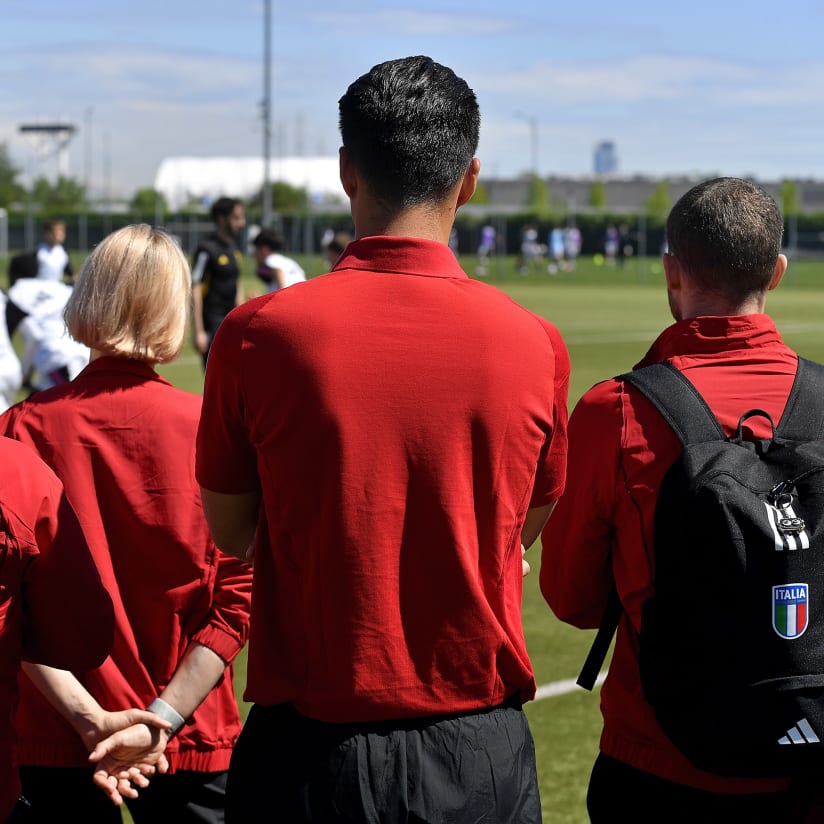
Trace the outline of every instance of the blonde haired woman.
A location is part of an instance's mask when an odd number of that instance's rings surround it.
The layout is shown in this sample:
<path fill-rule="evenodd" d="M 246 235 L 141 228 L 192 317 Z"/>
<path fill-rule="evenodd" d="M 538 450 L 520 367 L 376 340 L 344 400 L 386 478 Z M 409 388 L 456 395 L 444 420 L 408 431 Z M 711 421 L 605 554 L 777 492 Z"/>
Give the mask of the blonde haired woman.
<path fill-rule="evenodd" d="M 115 603 L 116 627 L 114 648 L 102 666 L 78 679 L 48 668 L 27 669 L 41 690 L 24 686 L 18 717 L 19 757 L 24 794 L 31 803 L 34 821 L 58 820 L 73 810 L 87 822 L 120 821 L 120 811 L 94 785 L 88 755 L 111 730 L 108 711 L 147 707 L 170 723 L 168 731 L 142 729 L 153 759 L 163 754 L 170 768 L 138 793 L 110 776 L 96 779 L 118 805 L 125 795 L 134 821 L 223 821 L 223 795 L 230 754 L 241 727 L 232 681 L 231 661 L 247 640 L 251 567 L 221 554 L 210 540 L 194 475 L 194 449 L 201 397 L 172 387 L 153 367 L 178 357 L 187 335 L 191 275 L 185 256 L 170 235 L 146 225 L 132 225 L 111 234 L 92 252 L 79 274 L 65 313 L 69 333 L 91 349 L 91 363 L 71 382 L 36 394 L 0 416 L 0 431 L 34 447 L 62 481 L 78 515 L 101 576 Z M 112 757 L 123 753 L 115 748 L 105 763 L 115 776 Z"/>

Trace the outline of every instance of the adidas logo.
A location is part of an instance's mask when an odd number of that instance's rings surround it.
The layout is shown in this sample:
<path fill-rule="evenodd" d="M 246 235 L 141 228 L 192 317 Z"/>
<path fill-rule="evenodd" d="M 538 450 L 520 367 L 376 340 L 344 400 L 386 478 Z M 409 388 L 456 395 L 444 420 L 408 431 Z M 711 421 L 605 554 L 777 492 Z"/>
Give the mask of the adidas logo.
<path fill-rule="evenodd" d="M 793 727 L 788 730 L 786 735 L 777 740 L 779 745 L 800 744 L 811 744 L 820 743 L 820 740 L 806 718 L 803 718 Z"/>

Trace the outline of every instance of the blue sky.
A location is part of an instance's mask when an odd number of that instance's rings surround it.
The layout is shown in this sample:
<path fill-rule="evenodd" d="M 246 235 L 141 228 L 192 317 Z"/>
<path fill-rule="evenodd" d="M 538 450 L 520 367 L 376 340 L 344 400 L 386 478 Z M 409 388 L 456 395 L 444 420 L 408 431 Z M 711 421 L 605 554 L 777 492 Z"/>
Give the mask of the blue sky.
<path fill-rule="evenodd" d="M 363 0 L 346 4 L 330 0 L 272 0 L 273 155 L 334 155 L 338 149 L 337 101 L 349 82 L 380 61 L 412 54 L 427 54 L 455 69 L 476 90 L 482 113 L 480 156 L 483 176 L 511 176 L 531 168 L 533 135 L 538 137 L 538 170 L 543 174 L 590 175 L 594 145 L 605 138 L 616 142 L 621 174 L 734 174 L 768 181 L 790 176 L 824 179 L 824 1 L 796 0 L 778 3 L 761 0 L 693 0 L 688 4 L 646 1 L 557 3 L 550 0 L 522 0 L 518 3 L 439 0 Z M 152 185 L 161 159 L 172 156 L 258 155 L 262 154 L 263 0 L 142 0 L 138 3 L 119 0 L 0 0 L 0 138 L 25 174 L 54 176 L 57 160 L 43 157 L 17 130 L 23 122 L 68 121 L 79 127 L 68 151 L 69 173 L 100 191 L 107 183 L 115 195 Z"/>

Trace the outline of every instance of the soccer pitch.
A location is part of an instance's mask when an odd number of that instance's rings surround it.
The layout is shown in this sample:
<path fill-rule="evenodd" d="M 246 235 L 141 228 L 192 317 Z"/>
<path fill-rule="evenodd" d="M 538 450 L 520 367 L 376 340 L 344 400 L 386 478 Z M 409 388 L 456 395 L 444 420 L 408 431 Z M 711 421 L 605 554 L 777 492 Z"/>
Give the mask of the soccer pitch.
<path fill-rule="evenodd" d="M 671 322 L 660 264 L 656 261 L 633 261 L 624 269 L 597 266 L 589 259 L 580 259 L 575 272 L 549 275 L 545 269 L 522 276 L 516 273 L 513 258 L 493 262 L 486 280 L 521 304 L 556 323 L 568 344 L 572 365 L 570 411 L 581 394 L 598 381 L 630 368 L 641 358 L 656 335 Z M 592 693 L 576 688 L 571 692 L 533 702 L 526 707 L 536 744 L 544 821 L 556 824 L 586 824 L 585 795 L 590 768 L 597 752 L 600 723 L 597 689 Z M 524 582 L 523 617 L 527 641 L 539 686 L 576 677 L 594 633 L 575 630 L 556 621 L 539 592 L 540 547 L 535 545 L 527 556 L 533 569 Z M 784 281 L 768 298 L 767 311 L 773 316 L 786 342 L 807 357 L 824 362 L 824 262 L 791 263 Z M 199 357 L 189 349 L 178 361 L 159 370 L 177 385 L 195 392 L 202 391 L 203 374 Z M 236 688 L 244 715 L 248 708 L 241 699 L 245 678 L 245 653 L 236 662 Z M 309 273 L 319 273 L 320 260 L 303 260 Z M 468 273 L 473 274 L 476 260 L 471 256 L 460 260 Z M 250 291 L 261 291 L 253 276 L 247 275 L 246 284 Z"/>

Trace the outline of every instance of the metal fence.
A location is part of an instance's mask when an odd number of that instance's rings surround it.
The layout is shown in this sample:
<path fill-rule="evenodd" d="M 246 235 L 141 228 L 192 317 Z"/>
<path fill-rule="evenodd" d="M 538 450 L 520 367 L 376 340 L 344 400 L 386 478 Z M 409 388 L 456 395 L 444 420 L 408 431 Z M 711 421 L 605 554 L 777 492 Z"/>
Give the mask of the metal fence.
<path fill-rule="evenodd" d="M 626 228 L 625 238 L 635 257 L 656 256 L 664 249 L 665 233 L 662 219 L 653 220 L 642 214 L 607 215 L 566 213 L 538 217 L 524 213 L 498 213 L 461 210 L 456 221 L 456 250 L 462 254 L 475 254 L 480 247 L 483 227 L 490 224 L 495 230 L 495 256 L 517 255 L 521 249 L 523 229 L 529 224 L 536 230 L 539 244 L 547 246 L 551 228 L 566 223 L 577 225 L 581 232 L 581 255 L 603 254 L 607 225 L 622 222 Z M 66 249 L 85 253 L 114 230 L 135 222 L 147 222 L 160 227 L 177 237 L 184 251 L 191 254 L 201 239 L 214 229 L 208 215 L 188 214 L 143 216 L 108 212 L 94 214 L 81 214 L 65 218 L 67 232 Z M 307 212 L 302 214 L 274 215 L 273 223 L 283 234 L 289 250 L 295 254 L 322 255 L 322 236 L 331 230 L 353 232 L 349 213 Z M 4 264 L 13 253 L 34 247 L 40 238 L 43 220 L 31 213 L 8 213 L 0 208 L 0 261 Z M 820 229 L 806 221 L 802 226 L 796 216 L 790 216 L 785 224 L 785 252 L 792 258 L 824 259 L 824 219 Z M 247 248 L 259 227 L 251 216 L 240 243 Z"/>

